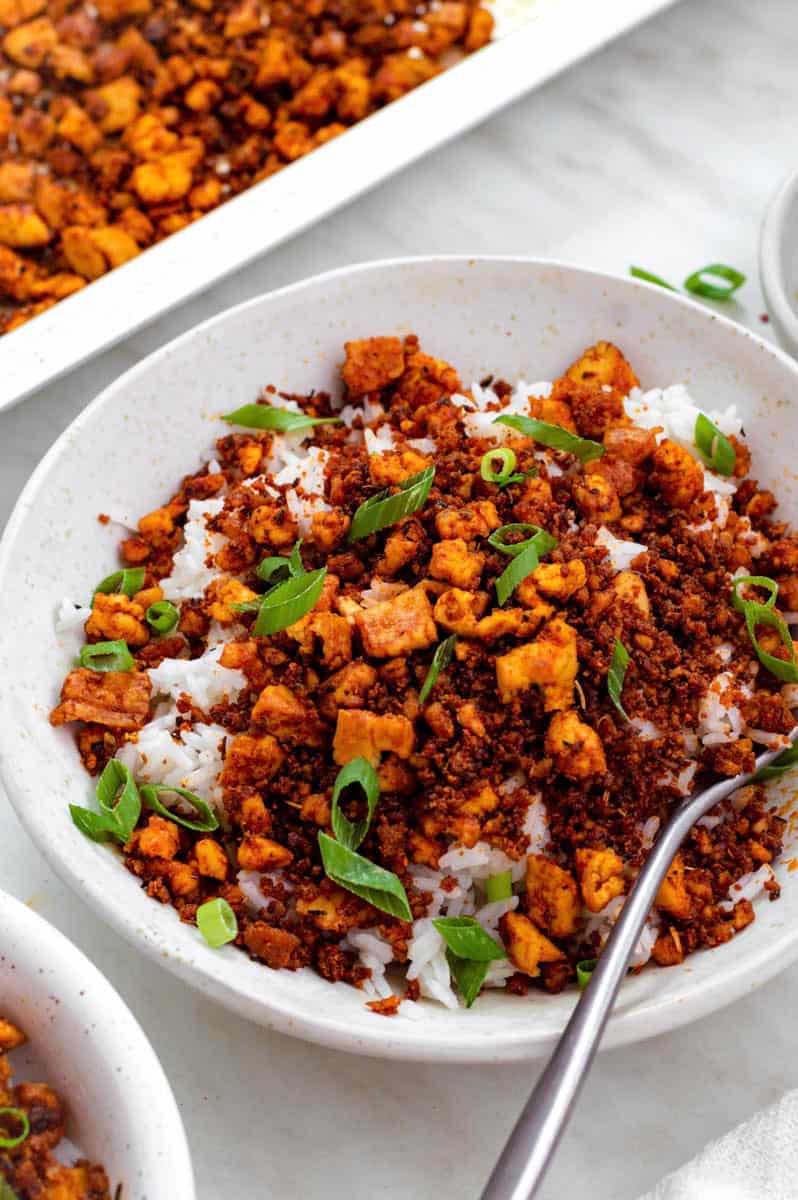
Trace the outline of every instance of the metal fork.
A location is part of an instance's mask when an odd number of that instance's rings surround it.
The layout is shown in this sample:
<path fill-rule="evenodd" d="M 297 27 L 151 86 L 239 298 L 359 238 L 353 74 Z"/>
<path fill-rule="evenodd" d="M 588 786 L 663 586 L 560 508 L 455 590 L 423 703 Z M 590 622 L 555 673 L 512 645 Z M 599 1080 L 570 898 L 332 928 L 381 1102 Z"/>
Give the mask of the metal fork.
<path fill-rule="evenodd" d="M 597 1050 L 630 959 L 661 884 L 676 853 L 695 822 L 719 802 L 752 780 L 754 772 L 722 781 L 683 801 L 668 819 L 630 891 L 620 915 L 604 947 L 590 981 L 577 1004 L 555 1050 L 538 1081 L 482 1193 L 481 1200 L 528 1200 L 536 1193 L 566 1125 Z M 758 756 L 755 771 L 767 765 L 785 749 L 781 747 Z M 788 735 L 792 745 L 798 738 L 798 726 Z"/>

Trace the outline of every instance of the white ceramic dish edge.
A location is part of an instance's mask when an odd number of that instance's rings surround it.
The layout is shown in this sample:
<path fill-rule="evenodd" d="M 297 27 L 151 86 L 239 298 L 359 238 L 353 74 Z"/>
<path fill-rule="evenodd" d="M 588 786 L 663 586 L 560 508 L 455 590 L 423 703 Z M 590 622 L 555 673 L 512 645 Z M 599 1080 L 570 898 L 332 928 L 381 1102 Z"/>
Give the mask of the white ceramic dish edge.
<path fill-rule="evenodd" d="M 797 254 L 798 234 L 798 170 L 783 181 L 769 204 L 761 228 L 759 246 L 760 279 L 767 308 L 780 341 L 790 353 L 798 357 L 798 294 L 795 290 L 798 280 L 793 278 L 793 272 L 789 256 Z"/>
<path fill-rule="evenodd" d="M 423 1022 L 403 1022 L 399 1032 L 396 1022 L 374 1017 L 361 1029 L 323 1012 L 323 990 L 318 992 L 320 1011 L 298 1016 L 284 999 L 268 995 L 262 967 L 255 967 L 264 986 L 233 987 L 218 977 L 219 955 L 193 943 L 187 955 L 176 948 L 175 938 L 182 936 L 161 926 L 160 917 L 132 918 L 127 901 L 111 888 L 104 892 L 102 880 L 89 878 L 59 850 L 58 840 L 44 822 L 24 783 L 18 748 L 11 736 L 12 709 L 6 696 L 0 698 L 0 758 L 4 780 L 20 818 L 55 870 L 117 930 L 161 964 L 237 1012 L 280 1031 L 353 1052 L 413 1060 L 479 1062 L 515 1060 L 544 1053 L 558 1035 L 549 1022 L 537 1030 L 532 1022 L 541 1014 L 539 1008 L 491 1037 L 467 1036 L 457 1029 L 457 1014 L 446 1015 L 445 1023 L 437 1023 L 433 1036 L 417 1036 Z M 262 307 L 301 303 L 303 292 L 331 293 L 343 284 L 364 288 L 385 272 L 430 275 L 429 289 L 434 290 L 433 277 L 476 271 L 516 271 L 550 280 L 552 292 L 578 283 L 635 300 L 635 306 L 687 318 L 710 339 L 711 329 L 720 340 L 738 339 L 740 359 L 747 353 L 773 375 L 786 371 L 794 393 L 798 369 L 793 361 L 746 330 L 692 302 L 636 281 L 620 279 L 554 262 L 509 257 L 473 259 L 433 258 L 366 264 L 329 273 L 248 302 L 204 323 L 134 367 L 87 407 L 53 447 L 32 476 L 12 516 L 0 550 L 0 582 L 6 577 L 14 544 L 54 465 L 91 423 L 95 413 L 121 391 L 198 339 L 212 343 L 215 329 L 248 317 Z M 747 932 L 742 955 L 728 954 L 728 946 L 711 952 L 718 969 L 701 973 L 700 983 L 675 998 L 650 985 L 640 993 L 639 977 L 628 984 L 605 1040 L 608 1047 L 646 1038 L 704 1015 L 756 987 L 798 957 L 798 939 L 785 906 L 767 941 L 759 942 Z M 563 1025 L 570 998 L 561 999 L 558 1022 Z M 417 283 L 420 296 L 425 293 L 425 283 Z M 513 1004 L 513 998 L 501 998 L 501 1004 Z M 684 966 L 685 978 L 695 968 Z M 238 954 L 230 948 L 223 956 Z"/>
<path fill-rule="evenodd" d="M 30 1045 L 16 1054 L 29 1054 L 45 1073 L 41 1078 L 66 1096 L 69 1108 L 68 1134 L 86 1156 L 107 1166 L 112 1191 L 121 1182 L 123 1200 L 195 1200 L 193 1173 L 184 1130 L 171 1089 L 152 1047 L 121 997 L 85 956 L 57 930 L 21 902 L 0 891 L 0 992 L 3 1014 L 18 1023 L 28 1035 Z"/>

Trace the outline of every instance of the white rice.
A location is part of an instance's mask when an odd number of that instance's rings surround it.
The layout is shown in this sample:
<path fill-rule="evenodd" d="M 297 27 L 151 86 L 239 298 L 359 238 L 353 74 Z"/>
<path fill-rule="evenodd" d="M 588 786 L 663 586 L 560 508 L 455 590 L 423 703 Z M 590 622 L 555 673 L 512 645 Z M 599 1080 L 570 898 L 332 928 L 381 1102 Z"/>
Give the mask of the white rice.
<path fill-rule="evenodd" d="M 625 894 L 616 897 L 597 913 L 592 913 L 585 909 L 585 923 L 584 936 L 588 938 L 597 931 L 600 939 L 600 946 L 604 945 L 620 915 L 626 899 Z M 659 931 L 660 917 L 654 909 L 649 915 L 630 959 L 630 967 L 642 967 L 649 959 Z"/>
<path fill-rule="evenodd" d="M 705 746 L 709 746 L 733 742 L 739 739 L 743 732 L 744 723 L 739 706 L 734 703 L 730 691 L 738 691 L 747 696 L 752 692 L 749 686 L 738 680 L 729 672 L 724 672 L 715 677 L 701 701 L 699 708 L 699 716 L 698 735 Z"/>
<path fill-rule="evenodd" d="M 739 435 L 742 430 L 742 423 L 733 404 L 722 410 L 702 410 L 695 405 L 686 387 L 681 383 L 664 388 L 655 388 L 644 392 L 639 388 L 633 389 L 624 401 L 625 412 L 638 426 L 649 429 L 662 427 L 663 432 L 657 434 L 658 442 L 668 438 L 678 443 L 697 457 L 694 438 L 696 418 L 703 412 L 724 435 Z"/>
<path fill-rule="evenodd" d="M 55 621 L 55 630 L 59 633 L 73 632 L 83 627 L 91 614 L 92 609 L 68 598 L 64 598 L 59 605 Z"/>
<path fill-rule="evenodd" d="M 203 501 L 195 500 L 190 501 L 183 533 L 184 539 L 182 548 L 174 555 L 171 575 L 161 580 L 160 585 L 165 597 L 173 602 L 185 599 L 198 599 L 202 597 L 205 589 L 219 573 L 215 565 L 215 557 L 227 541 L 221 534 L 209 532 L 206 518 L 219 515 L 225 503 L 221 498 Z"/>
<path fill-rule="evenodd" d="M 225 646 L 220 642 L 195 659 L 166 659 L 157 667 L 150 670 L 149 675 L 154 695 L 167 695 L 176 701 L 184 694 L 190 696 L 196 706 L 204 710 L 223 701 L 225 697 L 233 701 L 247 685 L 246 676 L 240 671 L 223 667 L 218 663 Z"/>
<path fill-rule="evenodd" d="M 173 733 L 177 714 L 174 710 L 152 720 L 139 733 L 136 741 L 126 742 L 115 756 L 126 765 L 140 784 L 152 783 L 185 788 L 206 799 L 218 802 L 221 793 L 216 781 L 222 769 L 227 741 L 229 733 L 219 725 L 198 723 L 190 730 Z"/>
<path fill-rule="evenodd" d="M 746 900 L 753 901 L 766 890 L 764 886 L 776 878 L 771 866 L 764 864 L 755 871 L 743 876 L 730 886 L 728 899 L 721 902 L 718 906 L 725 911 L 730 912 L 740 900 Z"/>
<path fill-rule="evenodd" d="M 615 571 L 618 572 L 630 569 L 632 563 L 637 556 L 647 551 L 647 546 L 633 541 L 623 540 L 616 537 L 605 527 L 601 525 L 596 536 L 596 544 L 603 547 L 607 552 L 609 560 Z"/>

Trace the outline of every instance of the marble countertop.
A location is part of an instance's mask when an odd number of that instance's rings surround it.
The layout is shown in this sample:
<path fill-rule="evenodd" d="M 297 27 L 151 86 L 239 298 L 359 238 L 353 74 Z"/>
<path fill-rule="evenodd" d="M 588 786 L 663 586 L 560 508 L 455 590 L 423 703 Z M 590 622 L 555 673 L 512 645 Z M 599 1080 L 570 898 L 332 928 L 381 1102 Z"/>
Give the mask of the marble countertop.
<path fill-rule="evenodd" d="M 263 291 L 348 262 L 424 252 L 518 252 L 560 258 L 621 273 L 634 261 L 676 282 L 707 261 L 731 262 L 750 276 L 734 315 L 767 337 L 756 267 L 757 230 L 768 197 L 795 163 L 795 113 L 798 106 L 798 6 L 791 0 L 685 0 L 674 8 L 259 262 L 0 417 L 0 520 L 4 521 L 29 473 L 57 435 L 104 385 L 152 350 L 207 316 Z M 475 1196 L 536 1075 L 535 1065 L 475 1069 L 389 1064 L 346 1056 L 268 1033 L 227 1014 L 149 963 L 111 933 L 58 881 L 21 831 L 7 804 L 0 807 L 0 884 L 28 902 L 81 946 L 122 992 L 154 1043 L 174 1086 L 194 1152 L 199 1199 L 280 1197 L 315 1200 L 341 1194 L 349 1200 L 435 1200 Z M 798 997 L 798 965 L 719 1014 L 664 1037 L 600 1056 L 542 1193 L 547 1200 L 590 1192 L 594 1200 L 631 1200 L 706 1143 L 798 1083 L 794 1027 Z"/>

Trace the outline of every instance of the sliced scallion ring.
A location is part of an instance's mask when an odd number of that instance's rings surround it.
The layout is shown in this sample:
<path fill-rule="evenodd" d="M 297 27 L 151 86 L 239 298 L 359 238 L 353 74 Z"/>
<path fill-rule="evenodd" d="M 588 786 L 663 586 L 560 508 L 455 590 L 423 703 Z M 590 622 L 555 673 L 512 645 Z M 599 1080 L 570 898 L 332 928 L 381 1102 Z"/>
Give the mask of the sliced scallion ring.
<path fill-rule="evenodd" d="M 13 1149 L 26 1140 L 30 1133 L 30 1125 L 28 1116 L 23 1109 L 12 1107 L 1 1107 L 0 1112 L 0 1149 Z M 20 1127 L 18 1133 L 12 1134 L 2 1132 L 10 1124 L 16 1124 Z"/>
<path fill-rule="evenodd" d="M 106 577 L 94 588 L 94 594 L 100 593 L 107 594 L 123 594 L 130 598 L 136 595 L 142 588 L 145 576 L 145 571 L 143 567 L 124 568 Z"/>
<path fill-rule="evenodd" d="M 608 692 L 615 707 L 627 723 L 629 718 L 622 704 L 622 695 L 626 671 L 630 660 L 630 656 L 626 648 L 617 637 L 614 643 L 607 679 Z"/>
<path fill-rule="evenodd" d="M 371 497 L 358 507 L 353 516 L 347 539 L 349 543 L 359 540 L 394 524 L 423 507 L 428 497 L 435 474 L 435 466 L 429 466 L 422 471 L 407 478 L 399 486 L 399 490 L 392 494 L 384 490 Z"/>
<path fill-rule="evenodd" d="M 211 948 L 216 949 L 234 940 L 238 934 L 238 922 L 234 911 L 226 899 L 218 897 L 201 904 L 196 911 L 196 922 L 199 930 L 204 939 Z"/>
<path fill-rule="evenodd" d="M 105 842 L 112 839 L 124 844 L 129 840 L 140 816 L 141 800 L 132 774 L 127 766 L 117 759 L 110 759 L 106 765 L 98 780 L 95 793 L 100 812 L 70 804 L 70 813 L 74 824 L 84 835 L 97 842 Z"/>
<path fill-rule="evenodd" d="M 732 581 L 732 604 L 737 611 L 744 613 L 746 604 L 754 602 L 759 604 L 764 603 L 766 607 L 773 608 L 777 599 L 779 588 L 778 583 L 770 577 L 758 576 L 741 576 Z M 741 597 L 739 589 L 743 584 L 762 588 L 768 592 L 768 597 L 766 601 L 749 601 Z"/>
<path fill-rule="evenodd" d="M 437 646 L 430 666 L 419 693 L 419 705 L 425 704 L 441 672 L 452 659 L 456 638 L 456 634 L 451 634 Z"/>
<path fill-rule="evenodd" d="M 256 636 L 267 636 L 283 630 L 293 624 L 312 609 L 319 600 L 327 571 L 326 567 L 314 571 L 292 576 L 278 584 L 265 594 L 258 605 L 258 614 L 252 630 Z"/>
<path fill-rule="evenodd" d="M 493 424 L 501 424 L 514 429 L 523 435 L 551 448 L 574 454 L 583 464 L 601 457 L 606 450 L 601 443 L 580 437 L 559 426 L 534 418 L 518 415 L 506 414 L 494 419 Z"/>
<path fill-rule="evenodd" d="M 224 415 L 222 419 L 233 425 L 279 433 L 287 433 L 310 429 L 319 425 L 341 423 L 341 419 L 336 417 L 321 418 L 313 417 L 268 404 L 249 403 L 228 414 Z"/>
<path fill-rule="evenodd" d="M 512 896 L 512 871 L 509 869 L 494 876 L 488 878 L 486 882 L 486 897 L 489 903 L 501 900 L 508 899 Z"/>
<path fill-rule="evenodd" d="M 532 544 L 540 557 L 557 546 L 558 540 L 537 525 L 520 522 L 504 524 L 487 538 L 488 543 L 494 548 L 509 556 L 514 557 L 520 554 Z M 509 542 L 507 539 L 509 534 L 528 534 L 533 535 L 516 542 Z"/>
<path fill-rule="evenodd" d="M 529 543 L 521 553 L 512 558 L 510 563 L 495 581 L 495 589 L 499 605 L 503 606 L 519 584 L 536 570 L 539 565 L 539 557 L 534 543 Z"/>
<path fill-rule="evenodd" d="M 155 602 L 147 608 L 145 615 L 146 620 L 153 630 L 161 634 L 166 634 L 172 631 L 178 623 L 179 615 L 177 608 L 167 600 L 160 600 Z"/>
<path fill-rule="evenodd" d="M 443 939 L 449 950 L 458 957 L 487 962 L 502 959 L 507 957 L 505 948 L 487 933 L 476 919 L 470 916 L 434 918 L 432 923 Z"/>
<path fill-rule="evenodd" d="M 584 989 L 590 981 L 598 962 L 597 958 L 581 960 L 576 966 L 577 984 L 580 989 Z"/>
<path fill-rule="evenodd" d="M 343 766 L 337 775 L 333 789 L 331 808 L 331 823 L 333 831 L 339 843 L 354 851 L 358 849 L 369 829 L 380 793 L 379 780 L 374 766 L 365 758 L 359 756 Z M 340 811 L 340 798 L 343 791 L 353 785 L 359 785 L 365 797 L 367 805 L 367 817 L 353 823 Z"/>
<path fill-rule="evenodd" d="M 733 475 L 736 464 L 736 452 L 731 442 L 703 413 L 699 413 L 695 423 L 694 439 L 697 447 L 710 468 L 719 474 L 725 476 Z"/>
<path fill-rule="evenodd" d="M 725 264 L 714 263 L 702 268 L 688 276 L 684 283 L 684 288 L 688 291 L 706 298 L 724 301 L 729 300 L 734 294 L 746 281 L 746 276 L 738 270 Z M 724 280 L 725 283 L 712 282 L 712 278 Z"/>
<path fill-rule="evenodd" d="M 80 649 L 79 658 L 81 666 L 99 672 L 126 672 L 135 669 L 135 662 L 125 641 L 121 640 L 115 640 L 85 645 Z"/>
<path fill-rule="evenodd" d="M 368 902 L 376 908 L 402 920 L 412 921 L 412 914 L 404 887 L 396 874 L 376 865 L 323 832 L 318 833 L 318 842 L 325 872 L 332 881 Z"/>
<path fill-rule="evenodd" d="M 514 472 L 517 460 L 514 451 L 506 447 L 502 447 L 486 452 L 481 459 L 480 468 L 481 477 L 484 481 L 502 486 L 506 483 Z"/>
<path fill-rule="evenodd" d="M 150 809 L 171 821 L 188 829 L 199 832 L 210 832 L 219 828 L 219 820 L 210 804 L 195 794 L 181 787 L 158 784 L 143 784 L 140 789 L 141 800 Z M 161 793 L 176 795 L 191 805 L 198 815 L 194 819 L 183 816 L 180 812 L 163 804 L 159 797 Z"/>
<path fill-rule="evenodd" d="M 650 272 L 643 268 L 632 265 L 629 270 L 630 275 L 634 277 L 659 286 L 675 292 L 679 290 L 659 276 Z"/>

